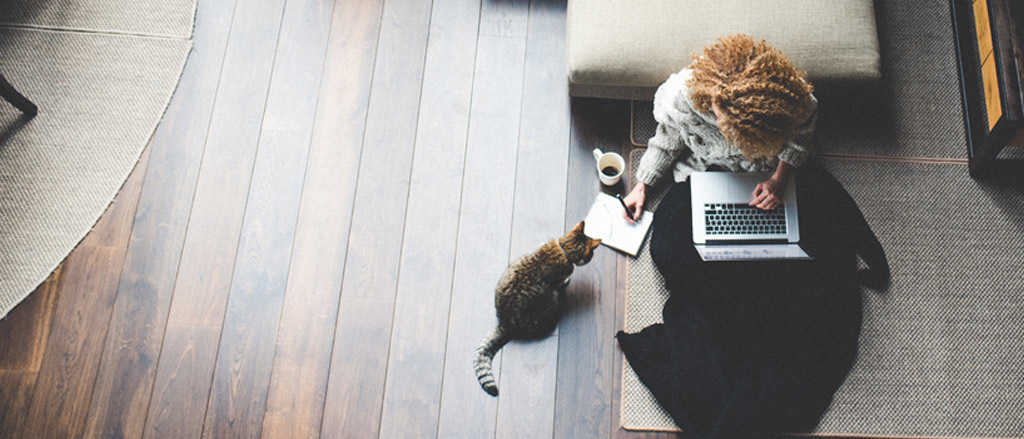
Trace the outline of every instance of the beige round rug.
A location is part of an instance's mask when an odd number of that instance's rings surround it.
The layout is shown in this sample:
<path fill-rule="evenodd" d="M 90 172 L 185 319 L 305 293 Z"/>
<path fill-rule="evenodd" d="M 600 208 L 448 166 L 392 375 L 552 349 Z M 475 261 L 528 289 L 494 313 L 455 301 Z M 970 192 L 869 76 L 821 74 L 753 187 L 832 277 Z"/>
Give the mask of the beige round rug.
<path fill-rule="evenodd" d="M 196 5 L 194 0 L 7 0 L 0 3 L 0 72 L 23 94 L 39 106 L 38 116 L 28 119 L 5 101 L 0 100 L 0 319 L 44 281 L 93 227 L 124 183 L 156 128 L 175 88 L 189 52 Z"/>

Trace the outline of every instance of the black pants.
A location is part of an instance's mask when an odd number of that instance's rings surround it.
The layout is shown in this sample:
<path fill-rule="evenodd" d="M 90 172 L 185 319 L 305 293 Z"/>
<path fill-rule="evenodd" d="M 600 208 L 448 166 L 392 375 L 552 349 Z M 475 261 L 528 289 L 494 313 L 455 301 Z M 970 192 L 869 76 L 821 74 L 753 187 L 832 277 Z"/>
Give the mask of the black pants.
<path fill-rule="evenodd" d="M 755 432 L 806 431 L 815 426 L 854 363 L 861 322 L 859 279 L 856 269 L 856 257 L 859 252 L 879 276 L 889 276 L 884 254 L 852 199 L 824 169 L 811 162 L 798 170 L 796 180 L 800 209 L 802 245 L 815 259 L 811 261 L 702 262 L 692 244 L 689 183 L 680 183 L 671 188 L 656 212 L 650 244 L 653 258 L 671 294 L 663 311 L 664 324 L 653 325 L 636 334 L 619 333 L 617 339 L 631 366 L 661 404 L 688 435 L 695 437 L 740 437 Z"/>

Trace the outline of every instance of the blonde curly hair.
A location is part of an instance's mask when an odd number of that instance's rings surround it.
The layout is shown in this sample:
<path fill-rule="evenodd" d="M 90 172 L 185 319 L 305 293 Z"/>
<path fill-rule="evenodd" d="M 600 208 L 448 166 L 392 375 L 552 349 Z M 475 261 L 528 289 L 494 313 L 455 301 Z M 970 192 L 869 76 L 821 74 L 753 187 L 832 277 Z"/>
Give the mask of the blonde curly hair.
<path fill-rule="evenodd" d="M 813 110 L 810 95 L 814 88 L 806 79 L 806 73 L 797 69 L 780 50 L 766 44 L 764 39 L 757 43 L 749 36 L 738 34 L 719 38 L 719 43 L 705 48 L 701 57 L 691 53 L 693 77 L 687 82 L 695 108 L 702 112 L 711 112 L 714 104 L 725 117 L 720 122 L 725 139 L 741 150 L 746 158 L 751 159 L 778 155 L 784 142 L 792 137 L 798 126 L 808 118 Z"/>

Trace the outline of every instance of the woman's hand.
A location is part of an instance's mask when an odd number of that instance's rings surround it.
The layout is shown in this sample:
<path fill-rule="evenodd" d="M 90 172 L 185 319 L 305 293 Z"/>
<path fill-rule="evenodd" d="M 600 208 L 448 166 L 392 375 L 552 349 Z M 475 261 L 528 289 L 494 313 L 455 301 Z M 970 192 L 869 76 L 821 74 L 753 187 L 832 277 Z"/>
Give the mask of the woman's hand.
<path fill-rule="evenodd" d="M 782 196 L 785 189 L 785 180 L 779 179 L 774 176 L 767 180 L 758 184 L 753 192 L 754 200 L 748 204 L 764 210 L 770 210 L 778 207 L 782 200 Z"/>
<path fill-rule="evenodd" d="M 757 185 L 753 193 L 754 200 L 748 204 L 764 210 L 770 210 L 779 206 L 782 201 L 782 197 L 791 173 L 794 166 L 780 159 L 774 173 L 769 179 Z"/>
<path fill-rule="evenodd" d="M 629 194 L 623 200 L 626 206 L 632 214 L 634 219 L 630 219 L 624 210 L 623 214 L 624 218 L 631 223 L 633 223 L 641 217 L 646 197 L 647 184 L 638 181 Z"/>

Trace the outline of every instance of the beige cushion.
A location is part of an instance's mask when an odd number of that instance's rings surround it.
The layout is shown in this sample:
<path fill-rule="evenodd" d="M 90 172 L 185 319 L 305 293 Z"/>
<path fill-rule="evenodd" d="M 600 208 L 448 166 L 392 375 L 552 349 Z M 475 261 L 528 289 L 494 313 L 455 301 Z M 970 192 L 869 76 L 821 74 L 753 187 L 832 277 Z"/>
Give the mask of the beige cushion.
<path fill-rule="evenodd" d="M 879 47 L 872 0 L 606 0 L 569 0 L 567 15 L 567 47 L 570 95 L 614 98 L 651 99 L 657 86 L 689 63 L 691 53 L 699 54 L 704 47 L 717 41 L 717 37 L 737 33 L 744 33 L 780 49 L 801 69 L 806 70 L 812 83 L 876 82 L 880 77 Z"/>

